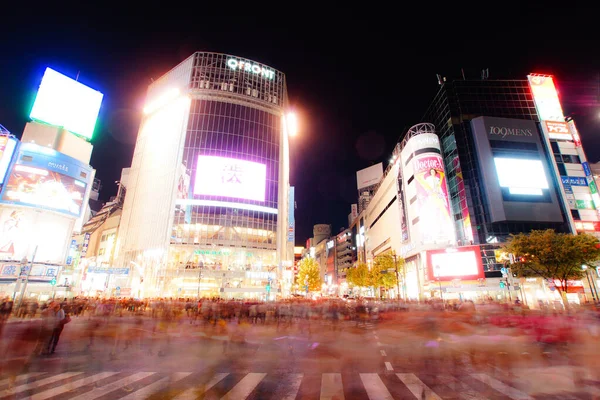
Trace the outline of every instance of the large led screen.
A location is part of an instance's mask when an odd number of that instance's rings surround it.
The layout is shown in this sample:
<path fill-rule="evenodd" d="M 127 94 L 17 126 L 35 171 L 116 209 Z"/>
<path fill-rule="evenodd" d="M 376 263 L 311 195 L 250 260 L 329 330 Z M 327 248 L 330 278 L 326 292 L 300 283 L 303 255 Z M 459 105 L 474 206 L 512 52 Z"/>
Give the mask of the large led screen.
<path fill-rule="evenodd" d="M 80 215 L 86 191 L 87 183 L 58 172 L 32 166 L 31 165 L 15 165 L 6 183 L 2 196 L 2 201 L 11 203 L 38 207 L 62 212 L 76 216 Z"/>
<path fill-rule="evenodd" d="M 52 125 L 61 126 L 65 129 L 88 139 L 92 138 L 93 133 L 102 100 L 103 94 L 47 67 L 29 117 Z"/>
<path fill-rule="evenodd" d="M 464 279 L 466 280 L 482 278 L 486 275 L 484 275 L 479 246 L 466 246 L 454 249 L 440 250 L 436 250 L 427 252 L 428 264 L 428 274 L 431 280 L 441 280 Z"/>
<path fill-rule="evenodd" d="M 266 166 L 259 163 L 237 159 L 214 156 L 208 156 L 200 155 L 197 162 L 194 189 L 194 195 L 200 195 L 225 197 L 260 201 L 265 202 L 266 174 Z"/>
<path fill-rule="evenodd" d="M 549 189 L 549 185 L 545 174 L 543 165 L 541 160 L 529 159 L 508 158 L 494 157 L 494 161 L 499 181 L 500 188 L 508 188 L 510 194 L 515 195 L 543 196 L 543 189 Z"/>
<path fill-rule="evenodd" d="M 546 121 L 564 121 L 564 117 L 561 105 L 555 85 L 551 76 L 528 75 L 529 82 L 540 119 Z"/>

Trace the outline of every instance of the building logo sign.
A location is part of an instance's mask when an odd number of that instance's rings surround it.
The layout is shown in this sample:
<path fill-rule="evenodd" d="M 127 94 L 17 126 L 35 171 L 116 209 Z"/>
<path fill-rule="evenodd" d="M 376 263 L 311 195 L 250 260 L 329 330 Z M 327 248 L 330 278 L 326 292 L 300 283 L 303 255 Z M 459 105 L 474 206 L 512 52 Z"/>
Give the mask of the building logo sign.
<path fill-rule="evenodd" d="M 569 140 L 569 141 L 573 139 L 569 129 L 569 125 L 565 122 L 553 121 L 543 121 L 547 132 L 550 139 L 563 140 Z"/>
<path fill-rule="evenodd" d="M 270 69 L 254 63 L 234 58 L 229 58 L 227 61 L 227 66 L 234 71 L 242 71 L 251 73 L 257 75 L 267 79 L 273 80 L 275 76 L 275 72 Z"/>
<path fill-rule="evenodd" d="M 578 186 L 588 186 L 587 180 L 586 179 L 582 177 L 562 176 L 561 175 L 561 180 L 563 184 L 563 185 Z"/>
<path fill-rule="evenodd" d="M 493 126 L 490 126 L 489 135 L 500 136 L 504 139 L 505 137 L 510 136 L 516 136 L 529 137 L 533 136 L 533 132 L 529 129 L 513 128 Z"/>

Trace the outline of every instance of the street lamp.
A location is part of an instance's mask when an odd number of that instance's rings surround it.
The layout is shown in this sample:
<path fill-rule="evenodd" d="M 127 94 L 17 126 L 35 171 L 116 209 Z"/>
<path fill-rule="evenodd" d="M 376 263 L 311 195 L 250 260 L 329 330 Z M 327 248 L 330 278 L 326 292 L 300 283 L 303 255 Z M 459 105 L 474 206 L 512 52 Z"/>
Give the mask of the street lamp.
<path fill-rule="evenodd" d="M 397 293 L 398 303 L 400 303 L 400 293 L 399 274 L 397 260 L 397 256 L 395 252 L 392 254 L 394 260 L 395 270 L 397 285 Z"/>

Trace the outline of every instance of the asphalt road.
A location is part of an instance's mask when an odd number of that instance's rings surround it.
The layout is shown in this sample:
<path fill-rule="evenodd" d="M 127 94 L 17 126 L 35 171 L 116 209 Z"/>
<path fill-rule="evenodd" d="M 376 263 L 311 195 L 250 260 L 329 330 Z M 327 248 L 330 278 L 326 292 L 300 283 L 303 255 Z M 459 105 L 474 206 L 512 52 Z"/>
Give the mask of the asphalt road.
<path fill-rule="evenodd" d="M 355 322 L 345 321 L 334 325 L 317 321 L 286 326 L 233 323 L 215 326 L 191 323 L 186 319 L 168 325 L 150 318 L 112 317 L 107 321 L 76 318 L 65 327 L 55 354 L 48 356 L 32 355 L 36 343 L 23 334 L 40 321 L 10 322 L 5 324 L 2 334 L 1 349 L 0 399 L 222 399 L 467 399 L 532 399 L 573 398 L 590 399 L 600 397 L 600 383 L 587 376 L 587 371 L 556 358 L 555 362 L 540 364 L 539 359 L 516 364 L 502 359 L 509 356 L 498 351 L 491 357 L 474 360 L 460 346 L 423 335 L 409 338 L 392 323 L 368 323 L 357 326 Z"/>

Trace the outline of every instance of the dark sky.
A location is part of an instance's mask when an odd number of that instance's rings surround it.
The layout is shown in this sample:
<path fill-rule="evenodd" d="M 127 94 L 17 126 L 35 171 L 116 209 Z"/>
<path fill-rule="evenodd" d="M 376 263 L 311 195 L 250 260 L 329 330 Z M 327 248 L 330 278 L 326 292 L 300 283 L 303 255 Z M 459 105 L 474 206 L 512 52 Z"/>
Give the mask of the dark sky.
<path fill-rule="evenodd" d="M 46 65 L 78 80 L 106 94 L 93 140 L 94 148 L 91 162 L 103 184 L 101 199 L 114 195 L 121 168 L 130 165 L 147 84 L 196 51 L 212 51 L 233 54 L 269 65 L 286 73 L 291 105 L 298 111 L 301 124 L 300 135 L 292 140 L 292 185 L 296 185 L 297 244 L 301 244 L 312 235 L 312 224 L 331 223 L 335 232 L 346 225 L 351 203 L 356 202 L 356 171 L 379 161 L 387 162 L 394 145 L 406 128 L 418 122 L 438 89 L 436 73 L 458 80 L 462 67 L 468 79 L 479 79 L 481 69 L 489 68 L 489 79 L 525 79 L 528 72 L 555 74 L 565 112 L 575 116 L 590 162 L 600 161 L 600 35 L 593 6 L 569 7 L 570 3 L 554 9 L 541 2 L 501 3 L 495 6 L 489 2 L 454 2 L 444 7 L 427 4 L 389 10 L 367 2 L 359 2 L 361 8 L 351 9 L 348 2 L 329 13 L 323 4 L 247 2 L 238 7 L 233 3 L 211 12 L 206 2 L 145 2 L 131 7 L 104 2 L 91 6 L 81 1 L 59 10 L 55 4 L 32 2 L 2 7 L 0 31 L 0 123 L 20 137 Z M 238 15 L 235 11 L 257 10 L 255 15 Z"/>

